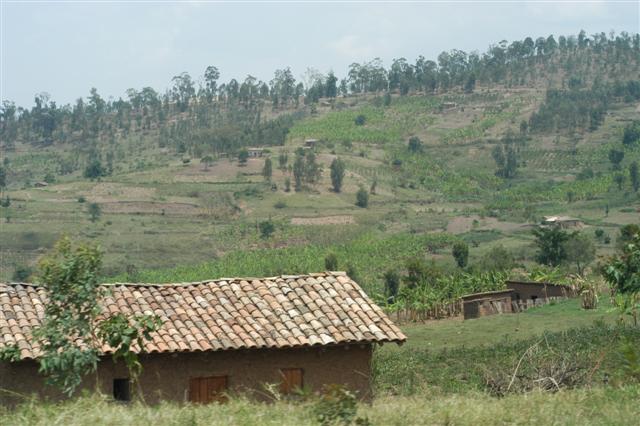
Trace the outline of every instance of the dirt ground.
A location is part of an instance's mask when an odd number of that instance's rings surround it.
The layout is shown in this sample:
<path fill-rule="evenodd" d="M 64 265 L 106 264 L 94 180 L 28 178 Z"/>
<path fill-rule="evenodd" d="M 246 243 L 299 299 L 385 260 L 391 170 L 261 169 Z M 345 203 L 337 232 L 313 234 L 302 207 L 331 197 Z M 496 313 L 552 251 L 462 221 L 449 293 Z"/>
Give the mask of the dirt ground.
<path fill-rule="evenodd" d="M 483 230 L 491 230 L 493 229 L 505 232 L 516 231 L 522 229 L 526 224 L 510 222 L 503 222 L 499 221 L 495 218 L 490 217 L 482 218 L 476 215 L 471 215 L 467 217 L 462 216 L 451 219 L 446 227 L 446 231 L 453 234 L 459 234 L 468 232 L 474 229 Z M 477 224 L 474 228 L 474 220 L 477 220 Z"/>
<path fill-rule="evenodd" d="M 231 181 L 236 180 L 237 175 L 240 173 L 251 175 L 260 175 L 264 166 L 264 162 L 267 157 L 249 159 L 246 165 L 240 166 L 237 161 L 231 162 L 227 159 L 221 159 L 217 161 L 206 170 L 203 164 L 196 162 L 185 167 L 176 173 L 174 177 L 176 182 L 210 182 Z M 272 162 L 278 160 L 272 158 Z M 276 168 L 274 163 L 274 173 Z"/>
<path fill-rule="evenodd" d="M 332 216 L 309 218 L 305 218 L 299 217 L 291 219 L 291 225 L 338 225 L 351 224 L 355 223 L 354 217 L 350 215 L 342 215 L 340 216 Z"/>

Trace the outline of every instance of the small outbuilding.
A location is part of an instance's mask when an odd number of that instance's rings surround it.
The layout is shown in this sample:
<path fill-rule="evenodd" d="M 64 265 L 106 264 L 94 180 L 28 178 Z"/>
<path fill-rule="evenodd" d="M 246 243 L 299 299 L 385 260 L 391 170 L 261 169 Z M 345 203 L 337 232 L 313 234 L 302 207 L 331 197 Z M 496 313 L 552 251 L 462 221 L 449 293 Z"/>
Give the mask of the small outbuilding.
<path fill-rule="evenodd" d="M 276 384 L 284 395 L 301 388 L 319 392 L 326 384 L 342 384 L 362 398 L 369 398 L 373 346 L 386 342 L 403 343 L 407 338 L 354 281 L 341 271 L 314 274 L 241 279 L 237 278 L 174 284 L 105 284 L 108 295 L 102 302 L 102 309 L 107 315 L 121 313 L 129 316 L 153 313 L 161 318 L 163 324 L 139 350 L 142 367 L 138 388 L 148 403 L 156 403 L 163 400 L 200 403 L 224 400 L 227 392 L 247 394 L 258 399 L 265 398 L 265 384 Z M 38 371 L 39 348 L 32 340 L 32 331 L 41 324 L 48 299 L 45 288 L 32 284 L 0 284 L 0 349 L 10 346 L 20 348 L 20 360 L 0 364 L 0 404 L 14 404 L 16 395 L 34 394 L 44 399 L 55 400 L 65 397 L 54 388 L 47 386 Z M 128 400 L 131 396 L 130 379 L 125 365 L 111 361 L 111 347 L 103 346 L 97 374 L 86 378 L 80 389 L 97 389 L 118 400 Z"/>
<path fill-rule="evenodd" d="M 561 299 L 575 296 L 575 292 L 570 286 L 558 284 L 542 282 L 516 281 L 508 280 L 506 283 L 507 288 L 513 291 L 513 300 L 518 303 L 525 301 L 531 301 L 531 303 L 535 304 L 541 301 L 547 302 L 550 299 Z"/>
<path fill-rule="evenodd" d="M 304 147 L 306 148 L 313 149 L 317 145 L 319 141 L 316 139 L 306 139 L 304 143 Z"/>
<path fill-rule="evenodd" d="M 575 228 L 580 228 L 584 227 L 584 222 L 579 219 L 567 216 L 544 216 L 544 225 L 551 226 L 557 226 L 564 229 Z"/>
<path fill-rule="evenodd" d="M 254 158 L 262 157 L 264 154 L 264 148 L 250 147 L 251 148 L 247 148 L 247 150 L 249 157 Z"/>
<path fill-rule="evenodd" d="M 505 290 L 494 291 L 467 295 L 462 297 L 463 312 L 464 320 L 468 319 L 477 318 L 490 315 L 512 312 L 512 296 L 513 290 L 509 289 Z"/>

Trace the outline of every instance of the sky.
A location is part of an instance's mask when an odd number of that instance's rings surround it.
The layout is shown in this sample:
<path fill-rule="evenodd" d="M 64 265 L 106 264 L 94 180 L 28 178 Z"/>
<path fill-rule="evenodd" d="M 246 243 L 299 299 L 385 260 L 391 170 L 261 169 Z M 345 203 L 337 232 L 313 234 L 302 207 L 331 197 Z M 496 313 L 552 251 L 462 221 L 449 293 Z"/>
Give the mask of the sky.
<path fill-rule="evenodd" d="M 380 57 L 388 66 L 393 58 L 405 57 L 412 62 L 419 54 L 434 60 L 441 51 L 455 49 L 484 52 L 490 44 L 530 37 L 577 34 L 582 28 L 589 34 L 614 31 L 640 32 L 640 1 L 548 1 L 526 2 L 503 1 L 373 2 L 266 2 L 92 1 L 19 1 L 1 0 L 0 99 L 13 101 L 20 106 L 32 106 L 35 93 L 46 92 L 61 106 L 87 96 L 92 86 L 105 98 L 125 97 L 126 89 L 150 86 L 162 93 L 169 87 L 173 76 L 185 71 L 198 81 L 208 65 L 215 65 L 220 69 L 222 82 L 234 78 L 242 80 L 249 74 L 268 82 L 275 70 L 289 66 L 298 80 L 309 67 L 325 72 L 332 70 L 340 77 L 344 77 L 350 64 Z"/>

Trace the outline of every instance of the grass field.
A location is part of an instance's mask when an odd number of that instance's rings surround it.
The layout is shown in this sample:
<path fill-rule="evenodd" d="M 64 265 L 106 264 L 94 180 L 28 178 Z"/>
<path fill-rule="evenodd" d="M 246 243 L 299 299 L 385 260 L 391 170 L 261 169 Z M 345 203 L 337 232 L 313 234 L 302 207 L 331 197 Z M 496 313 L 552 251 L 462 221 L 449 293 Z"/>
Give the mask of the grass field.
<path fill-rule="evenodd" d="M 434 351 L 438 350 L 464 347 L 487 346 L 505 341 L 509 342 L 526 339 L 541 335 L 545 332 L 556 332 L 591 325 L 595 322 L 603 322 L 610 323 L 616 320 L 616 315 L 607 296 L 601 295 L 597 309 L 585 310 L 581 308 L 579 299 L 572 299 L 531 309 L 520 313 L 488 316 L 470 320 L 455 319 L 431 321 L 428 325 L 418 324 L 414 325 L 408 324 L 401 327 L 408 338 L 407 343 L 401 347 L 393 345 L 385 345 L 381 351 L 396 352 L 411 349 L 428 349 Z"/>
<path fill-rule="evenodd" d="M 492 425 L 501 424 L 524 425 L 538 424 L 587 425 L 635 425 L 640 414 L 640 405 L 636 404 L 640 396 L 640 386 L 633 385 L 619 388 L 597 388 L 564 391 L 553 394 L 534 393 L 525 395 L 516 395 L 498 399 L 481 394 L 453 395 L 421 395 L 417 397 L 388 396 L 376 400 L 371 404 L 363 404 L 358 408 L 357 417 L 365 424 L 378 426 L 431 425 Z M 0 413 L 0 422 L 7 425 L 22 426 L 66 425 L 70 426 L 91 425 L 132 425 L 151 424 L 179 426 L 186 425 L 318 425 L 315 415 L 313 403 L 292 404 L 284 402 L 269 404 L 258 404 L 244 400 L 235 400 L 227 404 L 195 407 L 164 404 L 159 407 L 150 407 L 142 405 L 122 406 L 94 397 L 56 405 L 36 403 L 25 405 L 15 412 Z"/>

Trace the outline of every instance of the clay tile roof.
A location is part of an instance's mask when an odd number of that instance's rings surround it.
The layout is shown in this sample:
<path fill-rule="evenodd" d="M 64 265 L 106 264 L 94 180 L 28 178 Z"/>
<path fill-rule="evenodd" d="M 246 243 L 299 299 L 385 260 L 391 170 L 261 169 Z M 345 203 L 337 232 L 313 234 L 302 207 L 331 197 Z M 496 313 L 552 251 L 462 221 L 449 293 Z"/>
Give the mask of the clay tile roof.
<path fill-rule="evenodd" d="M 393 342 L 402 343 L 407 339 L 378 306 L 373 303 L 357 284 L 342 272 L 328 272 L 315 274 L 264 278 L 227 278 L 202 282 L 171 284 L 105 284 L 109 295 L 103 299 L 103 316 L 121 313 L 132 315 L 157 314 L 163 321 L 163 326 L 145 343 L 144 352 L 212 351 L 236 349 L 301 347 L 323 345 Z M 0 283 L 0 348 L 17 345 L 23 359 L 36 358 L 40 349 L 31 340 L 33 329 L 41 324 L 47 299 L 45 288 L 32 284 Z M 102 347 L 103 353 L 110 353 L 111 347 Z"/>

